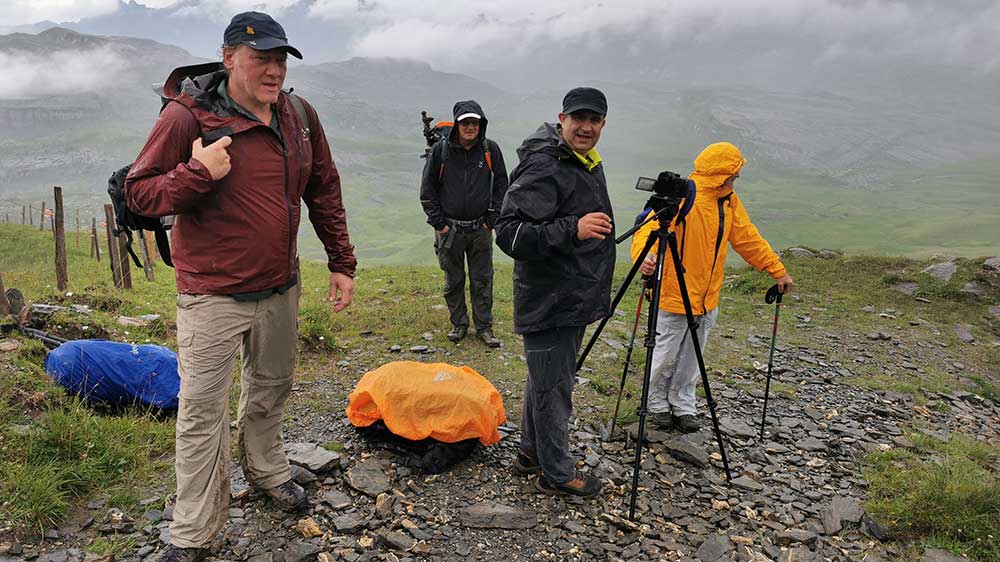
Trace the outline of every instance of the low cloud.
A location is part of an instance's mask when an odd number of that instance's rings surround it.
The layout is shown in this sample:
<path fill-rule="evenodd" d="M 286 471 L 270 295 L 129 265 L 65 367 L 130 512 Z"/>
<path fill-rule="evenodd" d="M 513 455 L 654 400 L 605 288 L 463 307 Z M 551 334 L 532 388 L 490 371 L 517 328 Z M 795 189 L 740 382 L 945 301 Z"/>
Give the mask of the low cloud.
<path fill-rule="evenodd" d="M 43 56 L 20 51 L 0 52 L 0 66 L 4 72 L 4 80 L 0 82 L 0 99 L 16 99 L 58 95 L 77 95 L 106 90 L 109 84 L 115 83 L 127 64 L 123 57 L 108 47 L 85 51 L 66 50 L 54 52 Z"/>
<path fill-rule="evenodd" d="M 1000 4 L 990 0 L 956 0 L 946 3 L 927 0 L 774 0 L 767 2 L 759 0 L 645 0 L 581 2 L 577 0 L 498 0 L 488 3 L 472 3 L 461 0 L 429 0 L 417 3 L 406 0 L 317 0 L 310 10 L 316 17 L 353 21 L 359 30 L 350 47 L 351 54 L 362 56 L 405 56 L 449 66 L 469 66 L 480 62 L 532 56 L 535 51 L 557 45 L 573 49 L 582 56 L 608 48 L 608 42 L 622 47 L 622 37 L 643 45 L 648 59 L 671 57 L 676 52 L 729 56 L 734 66 L 748 56 L 759 55 L 780 58 L 786 55 L 818 61 L 834 59 L 864 60 L 892 57 L 916 57 L 928 63 L 960 64 L 989 70 L 1000 64 Z"/>

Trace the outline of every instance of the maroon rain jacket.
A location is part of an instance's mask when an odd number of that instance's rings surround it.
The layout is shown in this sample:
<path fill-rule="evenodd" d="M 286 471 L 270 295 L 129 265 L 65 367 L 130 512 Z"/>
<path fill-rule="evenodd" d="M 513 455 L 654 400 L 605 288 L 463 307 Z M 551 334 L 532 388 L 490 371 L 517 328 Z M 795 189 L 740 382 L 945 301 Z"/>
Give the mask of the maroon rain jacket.
<path fill-rule="evenodd" d="M 179 294 L 233 294 L 257 292 L 287 285 L 297 271 L 297 234 L 303 200 L 308 208 L 309 218 L 326 250 L 329 270 L 354 276 L 356 261 L 349 238 L 339 176 L 325 134 L 314 109 L 304 102 L 309 123 L 302 123 L 287 94 L 280 93 L 276 108 L 281 137 L 269 126 L 230 109 L 218 95 L 217 86 L 226 76 L 221 71 L 179 81 L 177 68 L 164 86 L 164 97 L 169 99 L 126 179 L 126 200 L 132 211 L 145 216 L 177 215 L 171 231 L 171 250 Z M 226 177 L 214 181 L 202 163 L 191 158 L 193 140 L 203 136 L 213 140 L 227 134 L 233 138 L 228 150 L 232 168 Z"/>

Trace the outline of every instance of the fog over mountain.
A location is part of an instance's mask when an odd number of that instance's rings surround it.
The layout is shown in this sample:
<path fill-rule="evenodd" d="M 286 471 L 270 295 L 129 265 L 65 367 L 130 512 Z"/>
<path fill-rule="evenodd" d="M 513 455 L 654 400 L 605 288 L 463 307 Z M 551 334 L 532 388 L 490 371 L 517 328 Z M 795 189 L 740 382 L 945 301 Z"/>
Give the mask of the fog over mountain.
<path fill-rule="evenodd" d="M 780 235 L 800 243 L 811 240 L 792 224 L 828 225 L 815 245 L 891 249 L 895 234 L 857 237 L 858 214 L 880 205 L 901 224 L 927 226 L 947 219 L 942 210 L 964 218 L 967 233 L 956 243 L 934 229 L 899 247 L 918 253 L 946 247 L 963 253 L 1000 244 L 1000 228 L 959 208 L 962 204 L 981 212 L 991 206 L 985 179 L 1000 171 L 1000 33 L 1000 7 L 991 2 L 781 0 L 772 2 L 635 0 L 611 3 L 500 1 L 488 4 L 435 0 L 427 2 L 303 0 L 252 4 L 238 0 L 159 2 L 159 7 L 92 0 L 69 11 L 51 3 L 0 5 L 1 36 L 0 61 L 7 78 L 0 88 L 0 197 L 16 215 L 26 197 L 56 183 L 88 194 L 97 205 L 109 171 L 135 157 L 160 105 L 149 88 L 176 66 L 214 58 L 231 13 L 252 7 L 272 12 L 307 58 L 292 63 L 286 83 L 317 106 L 345 178 L 353 230 L 368 236 L 361 250 L 385 259 L 427 249 L 378 236 L 383 224 L 417 236 L 425 231 L 415 197 L 420 167 L 419 109 L 446 118 L 455 99 L 478 99 L 490 117 L 490 136 L 500 142 L 513 168 L 516 145 L 543 120 L 553 120 L 565 89 L 580 84 L 597 85 L 609 94 L 609 122 L 600 146 L 625 217 L 641 200 L 630 191 L 635 176 L 668 168 L 684 173 L 703 145 L 723 138 L 737 143 L 750 159 L 744 197 L 780 198 L 786 211 L 774 217 Z M 24 14 L 62 23 L 27 21 Z M 793 191 L 775 192 L 774 185 L 786 185 Z"/>

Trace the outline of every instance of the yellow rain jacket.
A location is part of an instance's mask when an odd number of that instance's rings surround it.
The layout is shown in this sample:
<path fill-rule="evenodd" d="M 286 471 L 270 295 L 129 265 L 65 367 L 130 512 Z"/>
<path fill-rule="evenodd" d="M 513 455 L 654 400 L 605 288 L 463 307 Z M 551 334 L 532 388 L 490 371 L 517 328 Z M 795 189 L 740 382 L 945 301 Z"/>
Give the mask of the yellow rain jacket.
<path fill-rule="evenodd" d="M 685 219 L 674 225 L 684 269 L 686 283 L 694 315 L 703 315 L 717 307 L 724 278 L 724 270 L 728 249 L 727 242 L 752 266 L 759 271 L 766 271 L 776 280 L 786 275 L 786 270 L 777 255 L 752 223 L 737 194 L 730 188 L 722 186 L 727 178 L 737 173 L 746 162 L 736 145 L 726 142 L 719 142 L 706 147 L 694 161 L 694 172 L 688 177 L 696 183 L 697 193 L 694 204 Z M 672 313 L 684 314 L 684 309 L 670 253 L 668 248 L 665 259 L 659 308 Z M 634 236 L 631 251 L 633 261 L 637 258 L 651 232 L 660 227 L 655 219 L 642 227 Z M 655 255 L 656 247 L 655 243 L 650 253 Z"/>
<path fill-rule="evenodd" d="M 489 381 L 467 366 L 458 367 L 443 363 L 428 364 L 409 361 L 399 361 L 388 363 L 366 373 L 350 395 L 346 415 L 355 427 L 366 427 L 381 419 L 393 434 L 412 440 L 421 440 L 429 437 L 445 443 L 452 443 L 477 437 L 483 445 L 489 446 L 501 440 L 497 428 L 507 420 L 500 394 Z"/>

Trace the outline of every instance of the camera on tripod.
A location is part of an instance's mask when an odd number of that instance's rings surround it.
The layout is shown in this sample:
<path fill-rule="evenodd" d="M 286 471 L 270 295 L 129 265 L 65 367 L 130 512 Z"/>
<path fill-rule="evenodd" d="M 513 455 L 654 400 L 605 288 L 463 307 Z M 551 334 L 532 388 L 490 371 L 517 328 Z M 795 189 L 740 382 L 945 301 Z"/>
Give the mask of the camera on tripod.
<path fill-rule="evenodd" d="M 685 207 L 689 208 L 690 204 L 693 200 L 695 192 L 694 182 L 671 171 L 662 171 L 656 179 L 645 177 L 638 178 L 635 188 L 641 191 L 651 192 L 652 194 L 647 202 L 646 207 L 656 212 L 667 209 L 666 218 L 672 218 L 676 213 L 682 199 L 687 199 Z"/>

